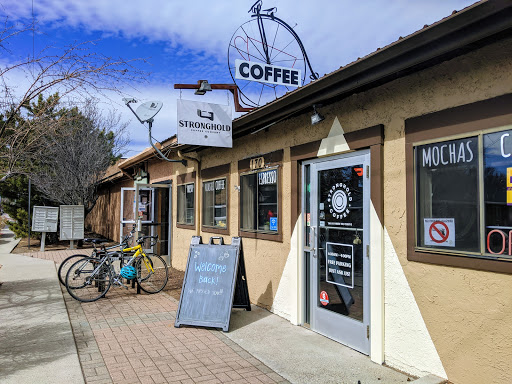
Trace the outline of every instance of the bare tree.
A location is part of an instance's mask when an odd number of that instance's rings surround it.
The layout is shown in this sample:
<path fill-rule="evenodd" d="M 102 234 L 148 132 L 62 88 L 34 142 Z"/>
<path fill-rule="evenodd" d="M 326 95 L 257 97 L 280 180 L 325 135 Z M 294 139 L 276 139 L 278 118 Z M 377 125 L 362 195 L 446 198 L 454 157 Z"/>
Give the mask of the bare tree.
<path fill-rule="evenodd" d="M 40 122 L 39 126 L 46 125 L 53 134 L 44 134 L 39 137 L 39 143 L 41 150 L 38 154 L 30 176 L 37 189 L 43 193 L 50 199 L 58 203 L 70 205 L 84 205 L 86 213 L 90 212 L 97 200 L 96 189 L 98 184 L 107 169 L 116 159 L 120 152 L 127 143 L 127 138 L 125 134 L 126 124 L 121 123 L 119 115 L 112 113 L 106 115 L 99 111 L 97 102 L 89 100 L 81 109 L 73 108 L 67 111 L 52 122 L 48 119 Z"/>
<path fill-rule="evenodd" d="M 91 98 L 98 93 L 119 92 L 120 87 L 124 85 L 130 86 L 146 79 L 147 74 L 135 65 L 139 62 L 146 62 L 142 59 L 136 59 L 128 60 L 106 56 L 95 51 L 96 41 L 76 42 L 62 48 L 49 46 L 39 52 L 20 59 L 10 55 L 9 44 L 13 37 L 35 32 L 36 24 L 16 25 L 5 19 L 0 35 L 0 48 L 4 53 L 0 66 L 0 110 L 7 111 L 0 123 L 0 139 L 4 135 L 5 131 L 22 111 L 23 106 L 37 99 L 39 95 L 53 94 L 58 92 L 61 98 L 71 94 L 75 97 Z M 24 78 L 21 84 L 14 79 Z"/>

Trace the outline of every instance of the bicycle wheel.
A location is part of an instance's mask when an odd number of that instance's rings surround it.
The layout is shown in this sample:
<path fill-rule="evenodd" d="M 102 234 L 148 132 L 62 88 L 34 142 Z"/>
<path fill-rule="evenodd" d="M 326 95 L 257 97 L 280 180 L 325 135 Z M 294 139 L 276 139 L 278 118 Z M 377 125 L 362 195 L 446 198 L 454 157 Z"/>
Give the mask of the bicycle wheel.
<path fill-rule="evenodd" d="M 111 270 L 108 264 L 103 264 L 100 269 L 97 268 L 100 263 L 99 259 L 88 257 L 77 261 L 70 267 L 66 276 L 66 287 L 69 294 L 75 299 L 82 302 L 92 302 L 104 296 L 111 286 Z"/>
<path fill-rule="evenodd" d="M 143 257 L 138 258 L 135 265 L 137 272 L 137 281 L 142 290 L 150 294 L 158 293 L 164 288 L 168 280 L 168 268 L 166 263 L 162 257 L 158 255 L 146 255 L 146 259 Z"/>
<path fill-rule="evenodd" d="M 81 259 L 84 258 L 88 257 L 87 255 L 79 254 L 75 254 L 70 256 L 63 260 L 58 269 L 58 277 L 61 284 L 65 286 L 66 284 L 65 282 L 67 273 L 72 264 Z"/>
<path fill-rule="evenodd" d="M 232 36 L 228 49 L 228 66 L 233 81 L 238 87 L 240 94 L 240 100 L 246 105 L 253 107 L 261 106 L 278 98 L 295 89 L 296 87 L 256 81 L 246 80 L 236 77 L 236 69 L 235 60 L 240 60 L 263 64 L 298 69 L 302 72 L 299 81 L 299 87 L 305 83 L 307 70 L 305 57 L 301 47 L 301 42 L 276 18 L 266 15 L 261 15 L 261 26 L 256 18 L 246 22 L 239 27 Z M 266 45 L 260 33 L 260 26 L 265 31 Z"/>

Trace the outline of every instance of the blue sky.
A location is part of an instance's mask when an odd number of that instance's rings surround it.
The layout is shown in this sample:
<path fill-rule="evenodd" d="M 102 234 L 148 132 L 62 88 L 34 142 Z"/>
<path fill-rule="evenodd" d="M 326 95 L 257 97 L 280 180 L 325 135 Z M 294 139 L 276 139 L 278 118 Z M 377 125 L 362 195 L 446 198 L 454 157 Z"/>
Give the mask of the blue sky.
<path fill-rule="evenodd" d="M 34 38 L 35 52 L 48 46 L 63 46 L 75 42 L 95 40 L 97 50 L 105 55 L 126 58 L 146 58 L 147 62 L 143 69 L 150 72 L 147 81 L 122 90 L 124 94 L 142 101 L 159 100 L 165 104 L 162 110 L 155 118 L 152 135 L 160 141 L 176 133 L 176 101 L 181 92 L 173 89 L 174 83 L 195 83 L 200 79 L 207 79 L 211 83 L 232 83 L 227 61 L 228 46 L 233 34 L 239 26 L 250 19 L 248 11 L 255 0 L 220 0 L 212 1 L 200 0 L 178 1 L 147 0 L 143 1 L 121 0 L 0 0 L 0 14 L 13 22 L 31 20 L 33 8 L 40 32 Z M 322 76 L 343 66 L 421 28 L 474 3 L 466 0 L 319 0 L 315 1 L 293 0 L 264 0 L 263 8 L 277 7 L 276 15 L 293 27 L 302 40 L 315 71 Z M 148 146 L 147 131 L 134 118 L 116 94 L 109 99 L 104 99 L 104 106 L 119 111 L 124 119 L 130 121 L 129 130 L 131 142 L 125 154 L 129 157 Z M 225 90 L 209 92 L 204 96 L 195 96 L 192 91 L 183 90 L 180 96 L 184 99 L 234 104 Z M 13 60 L 30 55 L 33 49 L 32 35 L 9 46 L 14 56 L 0 60 Z"/>

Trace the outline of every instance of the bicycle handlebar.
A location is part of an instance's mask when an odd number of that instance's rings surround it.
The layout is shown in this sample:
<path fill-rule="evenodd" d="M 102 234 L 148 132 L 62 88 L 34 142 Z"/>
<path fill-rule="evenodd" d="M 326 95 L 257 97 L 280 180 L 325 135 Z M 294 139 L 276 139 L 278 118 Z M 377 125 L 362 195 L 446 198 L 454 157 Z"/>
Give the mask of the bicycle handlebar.
<path fill-rule="evenodd" d="M 153 239 L 157 240 L 158 239 L 158 235 L 154 235 L 156 236 L 142 236 L 137 239 L 138 244 L 139 243 L 142 243 L 144 240 L 149 239 Z"/>

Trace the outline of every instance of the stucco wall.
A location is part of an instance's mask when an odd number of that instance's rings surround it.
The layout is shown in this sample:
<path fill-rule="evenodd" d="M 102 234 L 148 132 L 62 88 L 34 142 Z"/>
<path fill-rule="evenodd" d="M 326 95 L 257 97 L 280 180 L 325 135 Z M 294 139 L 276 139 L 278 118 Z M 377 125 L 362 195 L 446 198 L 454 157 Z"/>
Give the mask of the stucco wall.
<path fill-rule="evenodd" d="M 133 187 L 133 181 L 129 180 L 123 180 L 123 181 L 111 183 L 109 182 L 103 185 L 98 191 L 99 197 L 92 211 L 86 216 L 85 227 L 109 239 L 117 241 L 120 237 L 120 218 L 121 188 L 124 187 Z"/>
<path fill-rule="evenodd" d="M 385 356 L 388 364 L 413 373 L 433 372 L 443 376 L 444 370 L 450 380 L 456 383 L 507 383 L 512 381 L 512 349 L 506 342 L 512 338 L 512 326 L 509 320 L 512 315 L 512 297 L 508 290 L 512 283 L 512 277 L 507 275 L 417 263 L 406 261 L 407 230 L 413 230 L 406 227 L 405 160 L 404 120 L 408 118 L 512 92 L 512 42 L 508 40 L 450 61 L 433 68 L 362 94 L 356 95 L 333 107 L 330 112 L 336 113 L 344 129 L 385 124 L 384 165 L 384 223 L 388 238 L 385 244 L 385 280 L 386 284 L 385 323 Z M 440 357 L 440 365 L 429 342 L 429 336 Z M 408 286 L 412 295 L 407 294 Z"/>
<path fill-rule="evenodd" d="M 208 150 L 201 153 L 202 168 L 225 163 L 222 159 L 241 159 L 284 148 L 285 158 L 289 147 L 325 138 L 337 116 L 345 133 L 380 124 L 385 126 L 384 163 L 384 224 L 386 235 L 384 246 L 385 284 L 385 360 L 390 365 L 418 375 L 429 372 L 444 376 L 457 383 L 508 382 L 512 369 L 511 349 L 505 344 L 512 336 L 512 328 L 508 320 L 512 315 L 511 297 L 506 288 L 512 284 L 511 276 L 477 271 L 416 263 L 407 261 L 406 246 L 405 146 L 404 121 L 408 118 L 512 92 L 511 41 L 496 44 L 413 75 L 322 108 L 326 121 L 311 127 L 308 113 L 280 123 L 268 131 L 237 140 L 235 148 L 230 150 Z M 295 296 L 288 296 L 291 291 L 297 292 L 297 286 L 293 280 L 296 275 L 297 254 L 290 251 L 291 230 L 290 225 L 290 171 L 285 160 L 283 168 L 283 244 L 259 240 L 243 239 L 251 300 L 293 321 L 297 305 Z M 230 236 L 237 236 L 238 217 L 232 208 L 230 214 Z M 174 256 L 184 265 L 188 246 L 177 245 L 180 249 Z M 238 196 L 231 186 L 230 193 L 231 207 L 238 207 Z M 190 230 L 176 235 L 179 241 L 190 241 Z M 238 177 L 230 185 L 238 185 Z"/>
<path fill-rule="evenodd" d="M 284 148 L 281 219 L 283 235 L 283 243 L 243 238 L 243 242 L 249 290 L 251 300 L 295 322 L 297 318 L 299 265 L 302 252 L 297 245 L 297 223 L 291 223 L 291 188 L 290 147 L 325 138 L 337 117 L 345 133 L 383 124 L 385 132 L 383 166 L 384 192 L 384 224 L 385 332 L 384 357 L 389 365 L 419 375 L 430 372 L 449 378 L 453 383 L 512 383 L 512 348 L 507 344 L 512 338 L 512 296 L 509 292 L 512 280 L 510 275 L 410 262 L 406 259 L 407 231 L 406 218 L 405 119 L 501 95 L 512 92 L 512 41 L 508 39 L 429 69 L 322 108 L 320 112 L 327 118 L 319 124 L 311 127 L 308 113 L 279 123 L 268 130 L 236 140 L 234 149 L 211 149 L 200 152 L 201 169 L 231 163 L 229 191 L 229 237 L 238 235 L 238 221 L 239 193 L 233 188 L 239 184 L 237 161 Z M 201 234 L 205 240 L 213 234 L 199 231 L 173 227 L 173 265 L 181 270 L 185 268 L 191 235 Z M 171 166 L 174 186 L 178 174 L 197 170 L 191 161 L 187 170 L 179 164 Z M 149 174 L 166 178 L 167 167 L 160 164 L 161 169 Z M 173 188 L 173 223 L 176 222 L 176 188 Z"/>

